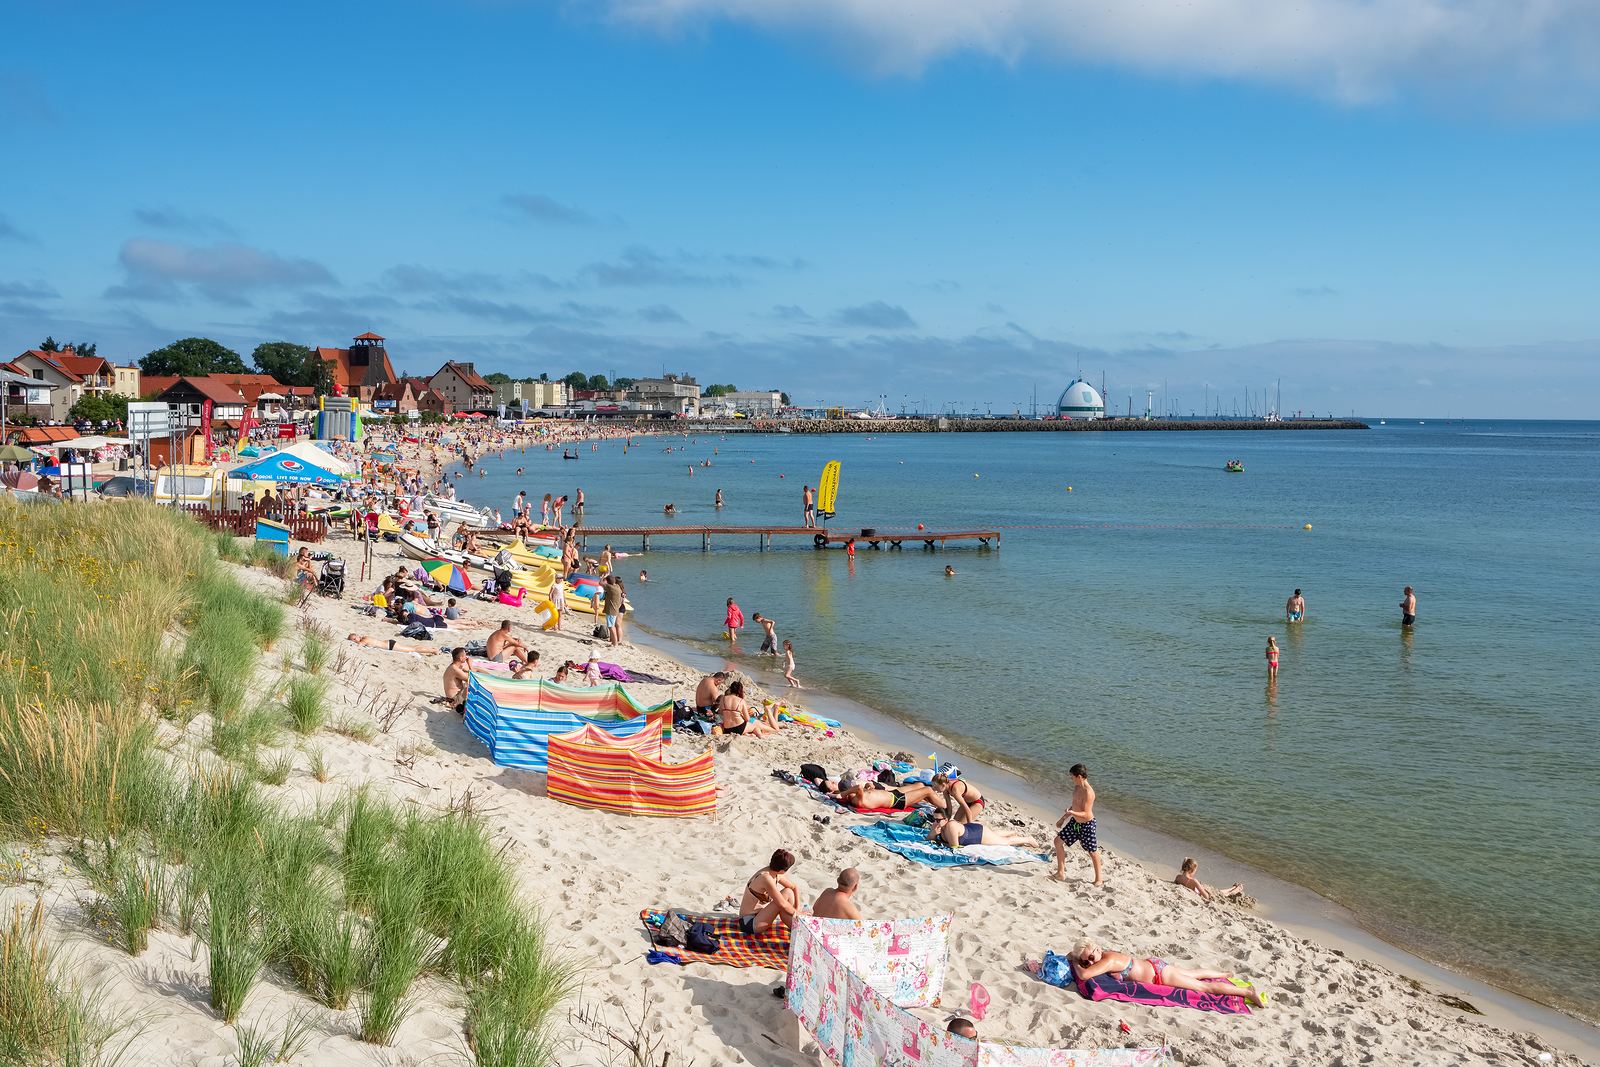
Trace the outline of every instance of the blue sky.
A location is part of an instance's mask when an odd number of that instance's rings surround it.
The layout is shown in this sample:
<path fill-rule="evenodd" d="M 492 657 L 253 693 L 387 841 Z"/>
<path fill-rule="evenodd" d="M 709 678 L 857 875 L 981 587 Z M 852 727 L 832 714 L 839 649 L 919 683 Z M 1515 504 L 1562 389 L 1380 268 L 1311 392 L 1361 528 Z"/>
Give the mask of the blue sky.
<path fill-rule="evenodd" d="M 621 0 L 617 2 L 347 5 L 4 4 L 8 47 L 0 70 L 0 352 L 84 337 L 121 363 L 180 336 L 209 335 L 244 352 L 270 339 L 331 346 L 375 328 L 401 368 L 427 373 L 448 357 L 515 374 L 694 372 L 700 380 L 788 390 L 798 401 L 1010 408 L 1055 395 L 1080 369 L 1114 398 L 1163 390 L 1187 411 L 1282 383 L 1285 408 L 1337 413 L 1600 418 L 1600 211 L 1600 11 L 1564 0 L 1522 6 L 1503 0 L 1307 0 L 1290 8 L 1247 0 L 1197 0 L 1171 12 L 1085 0 Z"/>

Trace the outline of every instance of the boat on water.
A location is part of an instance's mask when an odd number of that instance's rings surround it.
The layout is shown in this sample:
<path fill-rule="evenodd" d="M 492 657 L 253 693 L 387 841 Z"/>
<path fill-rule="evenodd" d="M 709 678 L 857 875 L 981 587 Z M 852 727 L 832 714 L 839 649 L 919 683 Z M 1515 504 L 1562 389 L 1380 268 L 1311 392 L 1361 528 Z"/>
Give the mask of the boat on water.
<path fill-rule="evenodd" d="M 1242 473 L 1244 470 L 1242 463 L 1237 461 L 1231 461 L 1226 464 L 1225 469 L 1227 472 Z"/>

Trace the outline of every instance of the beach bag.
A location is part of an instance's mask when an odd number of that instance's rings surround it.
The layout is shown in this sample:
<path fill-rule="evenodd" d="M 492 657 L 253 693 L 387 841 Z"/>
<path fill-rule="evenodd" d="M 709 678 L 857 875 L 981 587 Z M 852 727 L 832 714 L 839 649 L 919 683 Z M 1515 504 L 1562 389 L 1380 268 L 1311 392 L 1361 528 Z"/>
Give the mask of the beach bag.
<path fill-rule="evenodd" d="M 720 951 L 720 940 L 711 933 L 711 927 L 702 921 L 689 925 L 684 944 L 689 951 L 704 954 L 711 954 Z"/>
<path fill-rule="evenodd" d="M 598 625 L 594 627 L 593 634 L 594 638 L 607 638 L 609 635 L 609 631 L 607 627 L 603 625 Z"/>
<path fill-rule="evenodd" d="M 412 624 L 400 631 L 400 636 L 413 640 L 419 640 L 432 641 L 431 630 L 427 627 L 420 624 Z"/>
<path fill-rule="evenodd" d="M 469 656 L 486 656 L 487 652 L 485 640 L 469 640 L 465 643 L 465 647 Z"/>
<path fill-rule="evenodd" d="M 1046 951 L 1038 973 L 1040 980 L 1048 984 L 1063 988 L 1070 986 L 1074 980 L 1070 963 L 1067 957 L 1057 955 L 1052 951 Z"/>
<path fill-rule="evenodd" d="M 804 763 L 799 768 L 800 777 L 820 787 L 821 783 L 827 779 L 826 770 L 820 765 L 809 763 Z"/>
<path fill-rule="evenodd" d="M 877 783 L 893 786 L 898 785 L 894 772 L 889 770 L 885 770 L 878 773 L 876 779 Z"/>
<path fill-rule="evenodd" d="M 684 944 L 689 934 L 689 925 L 682 915 L 669 911 L 654 938 L 655 943 L 676 947 Z"/>

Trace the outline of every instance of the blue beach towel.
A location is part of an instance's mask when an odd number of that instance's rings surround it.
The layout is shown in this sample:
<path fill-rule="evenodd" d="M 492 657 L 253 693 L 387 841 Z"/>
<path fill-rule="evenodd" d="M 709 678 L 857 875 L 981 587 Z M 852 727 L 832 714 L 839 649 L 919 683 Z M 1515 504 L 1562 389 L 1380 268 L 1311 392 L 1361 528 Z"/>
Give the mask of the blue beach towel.
<path fill-rule="evenodd" d="M 928 842 L 924 827 L 911 827 L 889 820 L 881 820 L 873 825 L 849 827 L 851 832 L 915 862 L 936 868 L 990 864 L 999 865 L 1030 861 L 1047 862 L 1050 857 L 1042 853 L 1033 853 L 1014 846 L 969 846 L 954 850 Z"/>

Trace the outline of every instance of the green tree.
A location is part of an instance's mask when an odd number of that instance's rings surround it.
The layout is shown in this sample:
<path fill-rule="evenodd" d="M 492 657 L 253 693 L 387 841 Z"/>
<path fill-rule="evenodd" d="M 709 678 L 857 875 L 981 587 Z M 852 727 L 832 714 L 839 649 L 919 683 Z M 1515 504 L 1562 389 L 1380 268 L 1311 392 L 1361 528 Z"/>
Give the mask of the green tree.
<path fill-rule="evenodd" d="M 539 376 L 539 381 L 544 382 L 548 381 L 548 373 L 541 373 Z"/>
<path fill-rule="evenodd" d="M 214 373 L 249 373 L 239 354 L 208 338 L 191 337 L 177 341 L 163 348 L 152 351 L 139 361 L 142 373 L 153 376 L 202 376 Z"/>
<path fill-rule="evenodd" d="M 589 388 L 589 377 L 581 372 L 574 371 L 561 380 L 576 390 Z"/>
<path fill-rule="evenodd" d="M 495 372 L 484 376 L 484 380 L 492 385 L 510 384 L 514 380 L 508 375 L 501 372 Z"/>
<path fill-rule="evenodd" d="M 69 351 L 78 356 L 87 357 L 95 357 L 97 345 L 91 342 L 82 342 L 74 344 L 62 345 L 54 341 L 52 336 L 48 336 L 39 347 L 39 351 L 50 352 L 65 352 Z"/>
<path fill-rule="evenodd" d="M 719 385 L 715 384 L 705 387 L 703 395 L 714 397 L 720 397 L 730 393 L 737 392 L 737 387 L 730 383 L 725 385 Z"/>
<path fill-rule="evenodd" d="M 82 418 L 98 423 L 101 419 L 126 422 L 128 398 L 116 395 L 101 395 L 87 394 L 79 398 L 68 412 L 68 417 L 75 420 Z"/>
<path fill-rule="evenodd" d="M 321 358 L 313 348 L 288 342 L 274 342 L 258 345 L 251 356 L 259 373 L 270 375 L 284 385 L 311 386 L 318 396 L 332 395 L 334 380 L 329 361 Z"/>
<path fill-rule="evenodd" d="M 606 377 L 601 374 L 590 375 L 587 381 L 587 389 L 596 391 L 605 390 L 610 387 Z"/>
<path fill-rule="evenodd" d="M 635 383 L 635 379 L 624 377 L 617 377 L 613 383 L 613 387 L 621 389 L 631 388 Z"/>
<path fill-rule="evenodd" d="M 791 402 L 790 395 L 785 392 L 780 392 L 780 402 L 782 406 L 787 407 L 791 406 Z"/>

